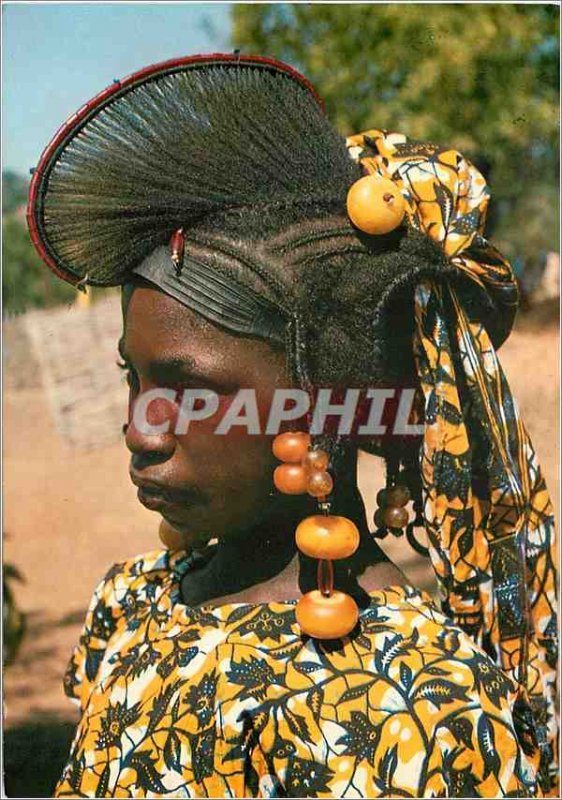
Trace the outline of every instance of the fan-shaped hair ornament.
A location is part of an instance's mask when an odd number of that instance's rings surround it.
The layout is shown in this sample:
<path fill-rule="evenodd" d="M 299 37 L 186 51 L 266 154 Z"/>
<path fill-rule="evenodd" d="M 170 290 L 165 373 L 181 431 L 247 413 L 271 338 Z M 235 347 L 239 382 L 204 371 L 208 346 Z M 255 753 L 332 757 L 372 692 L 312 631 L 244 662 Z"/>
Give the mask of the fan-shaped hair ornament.
<path fill-rule="evenodd" d="M 261 57 L 217 54 L 170 60 L 144 69 L 114 83 L 81 108 L 60 129 L 42 155 L 31 182 L 27 217 L 32 240 L 49 267 L 65 280 L 75 284 L 88 272 L 90 284 L 119 285 L 133 264 L 137 264 L 158 246 L 167 243 L 173 231 L 214 212 L 275 200 L 288 202 L 300 193 L 321 198 L 327 188 L 328 165 L 338 172 L 350 168 L 342 152 L 339 165 L 326 164 L 326 153 L 333 153 L 336 134 L 325 120 L 320 99 L 309 82 L 288 65 Z M 312 135 L 307 148 L 301 149 L 307 130 Z M 127 241 L 126 254 L 121 243 Z"/>

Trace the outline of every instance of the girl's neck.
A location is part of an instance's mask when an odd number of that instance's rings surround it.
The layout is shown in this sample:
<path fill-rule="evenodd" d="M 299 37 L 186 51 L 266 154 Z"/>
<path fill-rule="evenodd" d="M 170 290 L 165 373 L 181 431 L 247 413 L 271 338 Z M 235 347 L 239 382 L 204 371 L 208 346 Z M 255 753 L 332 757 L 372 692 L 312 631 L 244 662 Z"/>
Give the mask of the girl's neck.
<path fill-rule="evenodd" d="M 188 605 L 215 604 L 219 598 L 246 592 L 253 587 L 269 582 L 287 571 L 294 572 L 297 556 L 294 541 L 294 531 L 298 520 L 285 519 L 221 539 L 215 544 L 207 547 L 197 553 L 194 568 L 185 575 L 181 583 L 182 601 Z"/>
<path fill-rule="evenodd" d="M 298 555 L 294 542 L 294 531 L 303 513 L 244 533 L 225 538 L 199 552 L 199 563 L 183 577 L 181 584 L 182 602 L 189 606 L 212 605 L 240 602 L 263 603 L 298 599 L 303 593 L 316 588 L 316 561 Z M 368 535 L 362 503 L 346 508 L 346 515 L 357 524 L 362 534 L 363 545 L 369 552 L 363 559 L 368 565 L 358 583 L 356 573 L 349 570 L 345 562 L 336 563 L 336 587 L 353 595 L 362 606 L 368 603 L 368 592 L 393 584 L 406 583 L 404 576 L 389 562 Z"/>

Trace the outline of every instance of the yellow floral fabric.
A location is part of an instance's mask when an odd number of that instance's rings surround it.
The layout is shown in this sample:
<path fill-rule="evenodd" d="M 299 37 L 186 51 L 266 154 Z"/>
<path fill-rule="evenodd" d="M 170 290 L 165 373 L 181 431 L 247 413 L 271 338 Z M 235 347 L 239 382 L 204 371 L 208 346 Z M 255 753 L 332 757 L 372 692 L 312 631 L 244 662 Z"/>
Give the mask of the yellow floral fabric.
<path fill-rule="evenodd" d="M 399 133 L 373 129 L 347 139 L 350 153 L 368 172 L 390 178 L 399 185 L 406 200 L 409 223 L 435 240 L 458 270 L 484 291 L 493 311 L 483 321 L 480 307 L 476 313 L 460 301 L 458 288 L 425 280 L 416 287 L 414 349 L 420 383 L 425 399 L 425 430 L 420 463 L 425 499 L 424 516 L 432 562 L 441 585 L 445 612 L 480 644 L 518 685 L 517 727 L 526 748 L 539 762 L 539 781 L 544 792 L 558 797 L 558 728 L 556 694 L 558 648 L 556 547 L 553 509 L 532 443 L 524 426 L 495 352 L 509 332 L 517 302 L 517 287 L 509 264 L 483 236 L 489 193 L 482 175 L 459 152 L 424 142 L 412 142 Z"/>
<path fill-rule="evenodd" d="M 181 604 L 179 583 L 193 563 L 187 554 L 157 551 L 113 567 L 94 593 L 81 640 L 72 658 L 65 680 L 66 692 L 80 704 L 82 714 L 69 760 L 55 794 L 61 797 L 505 797 L 539 796 L 534 768 L 521 749 L 513 726 L 517 686 L 472 640 L 439 611 L 428 596 L 413 587 L 399 586 L 373 592 L 352 638 L 329 644 L 302 636 L 295 618 L 295 601 L 193 608 Z"/>

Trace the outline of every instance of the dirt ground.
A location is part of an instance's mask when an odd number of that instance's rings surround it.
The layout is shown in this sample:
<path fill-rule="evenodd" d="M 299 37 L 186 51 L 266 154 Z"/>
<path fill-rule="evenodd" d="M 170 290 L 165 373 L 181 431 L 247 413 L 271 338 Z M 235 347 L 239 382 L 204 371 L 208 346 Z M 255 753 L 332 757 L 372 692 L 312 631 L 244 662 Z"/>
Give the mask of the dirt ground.
<path fill-rule="evenodd" d="M 4 402 L 4 558 L 17 566 L 25 577 L 25 583 L 16 587 L 17 602 L 28 615 L 28 632 L 16 663 L 4 671 L 4 698 L 7 729 L 48 720 L 67 723 L 77 719 L 73 708 L 63 695 L 61 678 L 72 647 L 79 635 L 81 624 L 93 587 L 113 562 L 158 546 L 158 517 L 139 505 L 127 475 L 127 454 L 121 442 L 86 452 L 67 447 L 54 430 L 44 392 L 33 374 L 33 364 L 12 362 L 6 366 Z M 501 359 L 542 463 L 557 511 L 559 507 L 558 445 L 559 441 L 559 351 L 557 327 L 551 325 L 544 330 L 517 329 L 501 352 Z M 400 542 L 393 542 L 393 553 L 413 582 L 430 586 L 432 577 L 427 565 Z M 382 474 L 377 460 L 367 456 L 362 463 L 361 483 L 371 498 L 375 487 L 382 485 Z M 26 370 L 29 378 L 23 379 L 21 370 Z"/>

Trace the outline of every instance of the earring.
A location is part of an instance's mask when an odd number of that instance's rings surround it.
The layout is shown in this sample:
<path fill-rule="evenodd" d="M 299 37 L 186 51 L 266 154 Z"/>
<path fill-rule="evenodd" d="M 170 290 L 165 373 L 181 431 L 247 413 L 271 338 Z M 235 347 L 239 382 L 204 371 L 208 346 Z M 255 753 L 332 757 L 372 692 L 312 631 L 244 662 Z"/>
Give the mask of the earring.
<path fill-rule="evenodd" d="M 309 434 L 298 432 L 278 434 L 273 442 L 273 453 L 283 463 L 274 470 L 274 484 L 280 492 L 288 494 L 308 494 L 317 499 L 320 513 L 306 518 L 298 524 L 295 535 L 297 547 L 306 556 L 318 559 L 317 580 L 318 588 L 305 594 L 298 602 L 295 610 L 297 621 L 303 633 L 317 639 L 339 639 L 349 634 L 356 626 L 360 612 L 352 597 L 334 588 L 334 578 L 333 561 L 350 557 L 358 549 L 360 538 L 359 531 L 353 522 L 347 518 L 330 514 L 331 505 L 328 498 L 333 489 L 333 480 L 328 471 L 329 457 L 324 450 L 312 448 Z"/>

